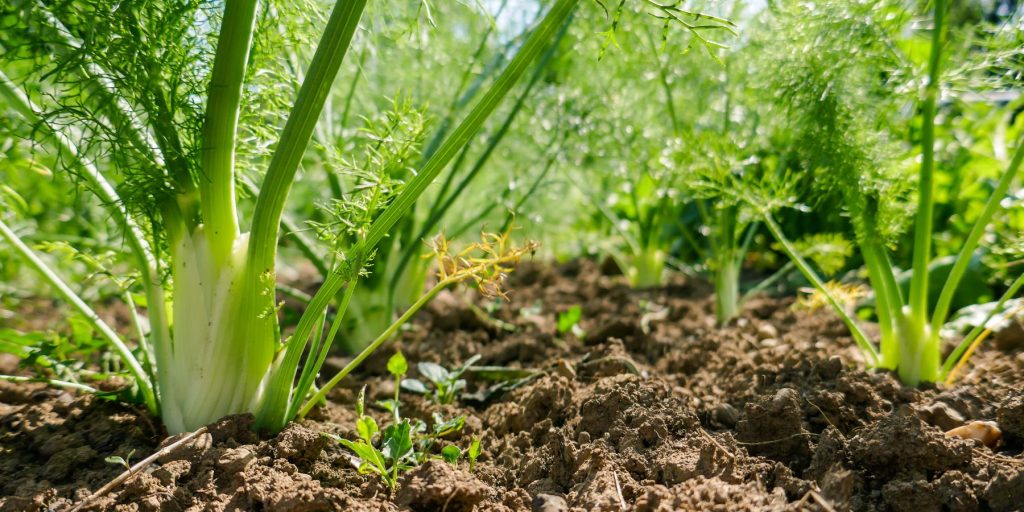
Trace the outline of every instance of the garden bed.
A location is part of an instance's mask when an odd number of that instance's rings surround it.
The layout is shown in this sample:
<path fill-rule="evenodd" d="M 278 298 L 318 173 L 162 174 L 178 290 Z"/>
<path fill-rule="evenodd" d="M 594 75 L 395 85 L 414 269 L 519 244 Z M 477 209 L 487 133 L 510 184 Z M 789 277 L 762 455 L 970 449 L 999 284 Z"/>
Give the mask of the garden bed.
<path fill-rule="evenodd" d="M 598 266 L 585 261 L 557 267 L 527 263 L 512 277 L 511 300 L 489 315 L 471 306 L 461 291 L 440 295 L 392 345 L 386 346 L 331 393 L 328 406 L 271 438 L 259 438 L 248 429 L 249 417 L 230 417 L 90 504 L 88 510 L 537 510 L 646 510 L 1020 510 L 1024 505 L 1024 344 L 1011 333 L 981 347 L 956 386 L 910 390 L 888 374 L 867 372 L 846 329 L 830 310 L 795 309 L 791 299 L 757 298 L 745 307 L 741 318 L 720 329 L 714 326 L 713 301 L 707 284 L 680 279 L 665 288 L 632 291 L 621 276 L 603 275 Z M 123 405 L 28 384 L 0 383 L 0 510 L 63 509 L 86 498 L 124 470 L 104 460 L 113 455 L 139 461 L 167 442 L 157 419 Z M 402 393 L 404 415 L 429 420 L 433 412 L 467 416 L 462 440 L 481 435 L 484 449 L 474 471 L 437 460 L 409 471 L 393 494 L 374 476 L 360 475 L 350 461 L 349 452 L 322 432 L 355 438 L 354 404 L 359 386 L 366 382 L 368 399 L 386 398 L 395 392 L 384 365 L 397 346 L 411 363 L 430 361 L 452 367 L 479 353 L 480 364 L 542 369 L 536 378 L 488 402 L 461 401 L 443 407 L 411 393 Z M 1004 437 L 993 449 L 943 432 L 975 420 L 998 421 Z M 583 338 L 557 332 L 557 314 L 581 305 Z M 18 361 L 3 359 L 3 372 L 13 372 Z M 328 361 L 327 374 L 345 363 L 341 358 Z M 371 408 L 380 423 L 388 413 Z"/>

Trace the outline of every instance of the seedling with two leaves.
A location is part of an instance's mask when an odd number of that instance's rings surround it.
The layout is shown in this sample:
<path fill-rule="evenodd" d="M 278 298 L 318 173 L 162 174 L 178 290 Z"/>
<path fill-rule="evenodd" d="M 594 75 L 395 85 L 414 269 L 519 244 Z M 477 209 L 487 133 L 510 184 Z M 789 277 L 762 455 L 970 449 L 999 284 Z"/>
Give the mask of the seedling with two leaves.
<path fill-rule="evenodd" d="M 438 364 L 430 362 L 421 362 L 416 365 L 421 376 L 431 384 L 432 390 L 422 381 L 417 379 L 402 379 L 401 384 L 402 389 L 418 394 L 431 394 L 435 402 L 442 404 L 451 404 L 466 387 L 466 381 L 460 377 L 480 358 L 479 354 L 467 359 L 462 366 L 449 370 Z"/>

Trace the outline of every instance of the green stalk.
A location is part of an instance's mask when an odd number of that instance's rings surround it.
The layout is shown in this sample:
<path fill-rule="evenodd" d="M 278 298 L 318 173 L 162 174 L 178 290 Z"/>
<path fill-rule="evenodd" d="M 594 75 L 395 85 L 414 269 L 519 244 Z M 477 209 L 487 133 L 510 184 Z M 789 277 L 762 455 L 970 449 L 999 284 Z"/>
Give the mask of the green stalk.
<path fill-rule="evenodd" d="M 738 206 L 734 205 L 717 210 L 714 219 L 714 232 L 711 238 L 714 270 L 713 278 L 715 291 L 716 309 L 716 319 L 720 326 L 737 315 L 739 310 L 739 280 L 742 261 L 739 257 L 736 236 L 739 211 Z"/>
<path fill-rule="evenodd" d="M 642 251 L 633 255 L 630 261 L 630 265 L 627 273 L 631 286 L 635 288 L 649 288 L 661 285 L 665 270 L 665 266 L 666 256 L 665 252 L 655 247 L 645 247 Z"/>
<path fill-rule="evenodd" d="M 118 223 L 124 234 L 128 246 L 136 260 L 140 273 L 140 280 L 147 297 L 148 313 L 151 329 L 150 335 L 152 339 L 149 345 L 157 348 L 169 345 L 170 341 L 169 325 L 164 306 L 165 302 L 165 295 L 160 276 L 160 267 L 140 226 L 132 219 L 113 186 L 92 164 L 80 158 L 77 148 L 69 137 L 46 123 L 42 123 L 35 105 L 0 70 L 0 94 L 29 122 L 43 127 L 54 138 L 61 150 L 71 156 L 79 166 L 82 174 L 109 213 Z M 165 222 L 170 225 L 175 225 L 175 218 L 171 215 L 165 215 Z"/>
<path fill-rule="evenodd" d="M 159 408 L 152 383 L 139 362 L 113 329 L 100 318 L 49 266 L 10 229 L 4 222 L 0 219 L 0 236 L 13 246 L 16 251 L 42 276 L 45 281 L 55 288 L 59 295 L 84 317 L 88 322 L 123 360 L 136 382 L 148 410 L 154 414 L 159 414 Z"/>
<path fill-rule="evenodd" d="M 474 180 L 486 165 L 495 150 L 504 138 L 549 63 L 560 41 L 567 31 L 572 17 L 568 16 L 561 30 L 550 44 L 547 50 L 536 65 L 532 75 L 516 99 L 499 128 L 490 136 L 484 149 L 468 172 L 448 197 L 438 196 L 440 206 L 432 208 L 429 216 L 408 248 L 403 248 L 403 253 L 394 273 L 388 291 L 393 295 L 399 280 L 405 276 L 403 272 L 410 259 L 417 255 L 419 247 L 417 242 L 424 239 L 437 225 L 455 202 Z"/>
<path fill-rule="evenodd" d="M 889 369 L 896 369 L 899 362 L 900 352 L 899 341 L 896 337 L 896 320 L 902 317 L 903 313 L 901 301 L 894 302 L 885 276 L 888 271 L 890 277 L 892 270 L 882 263 L 877 242 L 871 241 L 865 241 L 860 245 L 862 255 L 869 274 L 869 280 L 875 293 L 876 311 L 878 316 L 881 335 L 880 346 L 881 358 L 879 367 Z"/>
<path fill-rule="evenodd" d="M 1024 274 L 1021 274 L 1010 286 L 984 320 L 972 329 L 949 355 L 943 365 L 941 373 L 942 379 L 946 378 L 953 369 L 968 348 L 986 328 L 986 326 L 989 322 L 1003 307 L 1006 302 L 1016 295 L 1024 284 Z"/>
<path fill-rule="evenodd" d="M 913 263 L 909 303 L 911 319 L 908 328 L 923 332 L 927 321 L 928 293 L 928 267 L 931 256 L 931 245 L 934 205 L 934 156 L 936 107 L 939 90 L 940 71 L 946 0 L 934 0 L 934 15 L 929 65 L 928 81 L 925 88 L 922 112 L 922 160 L 918 185 L 919 189 L 918 209 L 915 217 Z"/>
<path fill-rule="evenodd" d="M 299 408 L 296 417 L 300 419 L 305 417 L 313 406 L 325 398 L 328 392 L 382 345 L 403 325 L 417 312 L 442 290 L 455 281 L 448 279 L 440 282 L 423 295 L 414 303 L 393 323 L 371 343 L 367 346 L 340 371 L 334 376 Z"/>
<path fill-rule="evenodd" d="M 367 0 L 339 0 L 335 5 L 327 25 L 310 65 L 271 161 L 255 207 L 251 233 L 250 276 L 273 272 L 281 215 L 296 172 L 338 71 L 345 56 Z"/>
<path fill-rule="evenodd" d="M 210 81 L 202 134 L 201 173 L 199 187 L 204 224 L 215 261 L 225 262 L 239 233 L 236 209 L 234 170 L 236 135 L 242 89 L 252 40 L 257 0 L 226 0 Z"/>
<path fill-rule="evenodd" d="M 43 383 L 49 386 L 54 387 L 65 388 L 92 394 L 98 394 L 100 391 L 92 387 L 79 383 L 61 380 L 35 377 L 17 376 L 0 374 L 0 381 L 20 383 Z"/>
<path fill-rule="evenodd" d="M 255 206 L 239 316 L 245 322 L 238 328 L 241 340 L 248 340 L 251 349 L 243 353 L 242 364 L 251 375 L 260 375 L 263 381 L 276 379 L 266 373 L 274 358 L 274 348 L 277 343 L 277 318 L 274 308 L 274 275 L 278 237 L 284 205 L 297 169 L 338 71 L 349 47 L 367 0 L 345 0 L 336 2 L 310 65 L 269 166 L 267 175 Z M 257 426 L 275 429 L 283 425 L 278 418 L 284 416 L 294 376 L 294 371 L 287 379 L 274 382 L 269 389 L 264 384 L 262 396 L 253 396 L 253 407 L 257 412 Z M 250 382 L 245 392 L 256 393 L 259 382 Z"/>
<path fill-rule="evenodd" d="M 719 325 L 723 325 L 739 314 L 739 282 L 740 266 L 730 257 L 720 262 L 714 273 L 714 280 L 716 311 L 716 318 Z"/>
<path fill-rule="evenodd" d="M 744 304 L 753 297 L 764 290 L 773 285 L 794 268 L 795 264 L 791 261 L 786 261 L 788 262 L 767 278 L 763 280 L 756 285 L 745 292 L 740 300 L 740 305 Z"/>
<path fill-rule="evenodd" d="M 416 176 L 403 190 L 388 209 L 381 214 L 371 227 L 366 240 L 360 245 L 364 251 L 376 246 L 431 183 L 447 164 L 476 134 L 486 120 L 494 111 L 508 92 L 542 51 L 570 14 L 579 0 L 558 0 L 506 68 L 487 92 Z"/>
<path fill-rule="evenodd" d="M 1020 167 L 1021 163 L 1024 158 L 1024 136 L 1022 136 L 1015 151 L 1011 162 L 990 196 L 967 238 L 964 242 L 959 253 L 942 289 L 932 317 L 931 328 L 933 334 L 937 335 L 948 316 L 953 297 L 960 282 L 968 267 L 975 251 L 993 216 L 1003 200 Z"/>
<path fill-rule="evenodd" d="M 878 352 L 868 339 L 864 332 L 844 308 L 825 287 L 824 283 L 784 234 L 781 228 L 769 213 L 765 212 L 763 214 L 766 226 L 783 248 L 783 250 L 800 271 L 817 290 L 825 296 L 828 303 L 841 318 L 850 331 L 852 336 L 857 344 L 868 357 L 870 366 L 877 367 L 881 361 Z"/>
<path fill-rule="evenodd" d="M 937 333 L 931 333 L 929 325 L 925 325 L 924 330 L 919 328 L 918 319 L 908 308 L 897 318 L 896 329 L 899 346 L 899 361 L 897 371 L 901 381 L 905 384 L 913 387 L 923 382 L 937 382 L 940 377 L 940 341 Z"/>
<path fill-rule="evenodd" d="M 285 230 L 284 235 L 292 239 L 298 249 L 317 270 L 321 275 L 325 275 L 329 273 L 329 268 L 323 257 L 319 253 L 314 246 L 314 242 L 307 237 L 304 231 L 292 218 L 285 214 L 282 214 L 281 223 Z M 258 196 L 259 190 L 257 186 L 245 177 L 239 179 L 240 185 L 251 195 L 254 197 Z"/>
<path fill-rule="evenodd" d="M 303 368 L 298 384 L 293 392 L 286 418 L 295 418 L 299 408 L 302 403 L 302 399 L 307 395 L 312 387 L 327 356 L 332 340 L 336 339 L 338 332 L 350 303 L 358 281 L 352 281 L 346 289 L 337 313 L 326 338 L 319 337 L 319 343 L 314 344 L 310 350 L 311 357 L 315 355 L 313 363 Z"/>
<path fill-rule="evenodd" d="M 355 278 L 380 241 L 410 209 L 419 197 L 458 152 L 473 137 L 544 47 L 574 8 L 579 0 L 558 0 L 510 63 L 483 97 L 432 157 L 381 215 L 372 224 L 365 239 L 348 251 L 346 261 L 331 273 L 315 295 L 301 318 L 294 334 L 279 357 L 283 362 L 303 352 L 310 333 L 318 318 L 341 288 Z M 281 363 L 277 363 L 267 387 L 268 397 L 257 415 L 259 423 L 271 425 L 282 420 L 276 419 L 277 409 L 267 404 L 287 404 L 294 372 Z"/>

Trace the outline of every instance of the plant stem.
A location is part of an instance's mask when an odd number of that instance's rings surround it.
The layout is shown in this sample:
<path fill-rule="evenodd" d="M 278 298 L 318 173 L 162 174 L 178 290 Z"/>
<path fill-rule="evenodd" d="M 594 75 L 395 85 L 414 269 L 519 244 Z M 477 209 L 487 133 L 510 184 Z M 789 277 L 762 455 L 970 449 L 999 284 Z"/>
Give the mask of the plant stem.
<path fill-rule="evenodd" d="M 881 334 L 881 338 L 879 346 L 881 354 L 880 367 L 888 369 L 896 369 L 899 362 L 900 352 L 899 341 L 896 337 L 896 320 L 902 316 L 902 302 L 893 302 L 885 276 L 887 271 L 891 274 L 891 268 L 886 268 L 881 261 L 878 244 L 871 241 L 866 241 L 861 244 L 861 250 L 868 273 L 869 280 L 875 293 L 876 309 Z"/>
<path fill-rule="evenodd" d="M 868 357 L 870 366 L 879 366 L 880 358 L 878 352 L 868 339 L 863 331 L 846 310 L 834 297 L 828 290 L 821 279 L 803 258 L 784 234 L 779 226 L 769 213 L 763 212 L 765 225 L 780 244 L 787 255 L 800 271 L 817 290 L 825 296 L 828 303 L 841 318 L 849 329 L 854 340 Z"/>
<path fill-rule="evenodd" d="M 299 383 L 293 392 L 286 419 L 295 416 L 303 399 L 314 385 L 320 370 L 328 354 L 329 349 L 339 330 L 358 284 L 358 280 L 353 280 L 349 284 L 344 293 L 336 315 L 332 323 L 326 338 L 321 338 L 310 348 L 310 357 L 316 356 L 311 365 L 307 359 L 307 365 L 300 376 Z M 318 336 L 322 336 L 322 332 L 317 332 Z"/>
<path fill-rule="evenodd" d="M 716 318 L 719 325 L 723 325 L 739 314 L 739 279 L 740 267 L 733 258 L 721 258 L 714 272 L 714 280 L 716 311 Z"/>
<path fill-rule="evenodd" d="M 0 237 L 5 238 L 23 258 L 52 286 L 57 290 L 58 294 L 83 316 L 86 320 L 118 354 L 128 367 L 138 386 L 148 410 L 154 414 L 159 414 L 159 408 L 152 383 L 139 362 L 113 329 L 105 322 L 44 262 L 39 257 L 33 250 L 23 243 L 20 238 L 0 219 Z"/>
<path fill-rule="evenodd" d="M 1003 308 L 1004 304 L 1014 296 L 1024 285 L 1024 273 L 1013 282 L 983 321 L 973 328 L 947 357 L 942 368 L 942 373 L 943 377 L 948 376 L 968 348 L 981 333 L 985 330 L 988 323 Z"/>
<path fill-rule="evenodd" d="M 161 281 L 159 264 L 140 226 L 132 219 L 112 184 L 103 176 L 95 166 L 81 158 L 77 148 L 68 135 L 55 129 L 47 123 L 40 123 L 38 111 L 27 96 L 15 86 L 4 74 L 0 71 L 0 94 L 8 98 L 9 102 L 29 122 L 43 126 L 55 140 L 60 148 L 71 156 L 79 165 L 85 178 L 113 218 L 118 222 L 129 248 L 136 260 L 140 273 L 140 280 L 147 297 L 147 314 L 150 324 L 151 347 L 159 349 L 170 344 L 170 330 L 165 308 L 165 294 Z M 177 220 L 174 215 L 165 215 L 165 223 L 169 228 L 169 236 L 173 241 L 177 228 Z"/>
<path fill-rule="evenodd" d="M 628 276 L 632 287 L 637 288 L 648 288 L 661 286 L 665 268 L 665 252 L 659 249 L 649 247 L 636 254 L 633 255 L 629 263 Z"/>
<path fill-rule="evenodd" d="M 201 173 L 199 180 L 200 198 L 204 224 L 214 258 L 219 264 L 227 260 L 239 231 L 236 210 L 234 168 L 236 135 L 242 89 L 246 71 L 252 39 L 257 1 L 253 0 L 226 0 L 210 81 L 202 134 Z"/>
<path fill-rule="evenodd" d="M 474 164 L 452 192 L 445 197 L 443 193 L 437 199 L 438 203 L 431 210 L 427 219 L 420 228 L 418 234 L 408 248 L 403 248 L 401 258 L 392 277 L 388 292 L 393 295 L 398 285 L 398 280 L 403 278 L 405 268 L 411 258 L 415 257 L 419 250 L 418 242 L 424 239 L 437 225 L 451 207 L 484 168 L 495 150 L 507 134 L 532 91 L 539 81 L 558 46 L 558 42 L 565 36 L 572 19 L 571 14 L 565 21 L 561 29 L 538 62 L 531 77 L 513 103 L 503 122 L 489 138 L 486 145 Z"/>
<path fill-rule="evenodd" d="M 934 11 L 928 80 L 925 87 L 922 111 L 922 160 L 920 172 L 918 208 L 915 220 L 913 262 L 911 285 L 909 300 L 912 328 L 923 331 L 927 320 L 928 294 L 928 268 L 931 255 L 931 245 L 934 204 L 934 157 L 936 105 L 939 92 L 939 85 L 946 0 L 934 0 Z"/>
<path fill-rule="evenodd" d="M 88 393 L 99 393 L 99 390 L 83 384 L 67 381 L 37 377 L 17 376 L 0 374 L 0 381 L 23 383 L 43 383 L 53 387 L 57 387 L 71 389 Z"/>
<path fill-rule="evenodd" d="M 250 273 L 273 272 L 281 215 L 297 169 L 338 71 L 345 56 L 366 4 L 366 0 L 338 0 L 335 5 L 310 65 L 269 166 L 268 171 L 256 203 L 251 232 Z"/>
<path fill-rule="evenodd" d="M 1024 134 L 1019 141 L 1011 162 L 990 196 L 967 238 L 964 242 L 959 253 L 942 289 L 933 314 L 931 324 L 932 331 L 937 334 L 946 320 L 956 290 L 973 257 L 974 252 L 978 245 L 996 211 L 1000 206 L 1024 159 Z"/>
<path fill-rule="evenodd" d="M 325 398 L 328 392 L 382 345 L 404 324 L 420 309 L 430 301 L 436 294 L 455 281 L 454 279 L 446 279 L 441 281 L 424 294 L 412 305 L 394 322 L 371 343 L 367 346 L 340 371 L 333 377 L 315 394 L 307 400 L 297 413 L 297 418 L 304 418 L 316 403 Z"/>
<path fill-rule="evenodd" d="M 347 252 L 345 262 L 329 275 L 315 295 L 301 318 L 293 336 L 285 350 L 286 356 L 291 357 L 300 352 L 304 345 L 312 327 L 338 291 L 357 276 L 378 244 L 406 214 L 419 197 L 457 153 L 462 149 L 477 132 L 512 87 L 519 79 L 574 8 L 579 0 L 558 0 L 513 59 L 484 96 L 399 195 L 371 225 L 366 237 Z M 268 394 L 281 395 L 285 389 L 290 390 L 290 384 L 294 378 L 293 372 L 275 370 L 268 387 Z M 257 417 L 266 419 L 278 413 L 274 407 L 263 406 Z M 322 388 L 310 403 L 314 403 L 326 394 Z"/>
<path fill-rule="evenodd" d="M 741 305 L 745 303 L 758 293 L 773 285 L 784 276 L 795 268 L 793 261 L 787 261 L 785 265 L 784 265 L 767 278 L 763 280 L 743 294 L 742 298 L 740 300 Z"/>

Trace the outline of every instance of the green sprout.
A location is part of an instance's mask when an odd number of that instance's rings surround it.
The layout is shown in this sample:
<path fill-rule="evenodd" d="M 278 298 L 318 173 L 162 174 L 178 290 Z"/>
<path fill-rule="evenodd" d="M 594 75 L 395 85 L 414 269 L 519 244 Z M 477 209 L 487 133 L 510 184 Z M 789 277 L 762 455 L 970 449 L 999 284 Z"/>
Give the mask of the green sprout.
<path fill-rule="evenodd" d="M 449 404 L 454 402 L 461 392 L 465 390 L 467 382 L 461 377 L 474 363 L 480 359 L 480 355 L 475 355 L 465 361 L 462 366 L 449 370 L 438 364 L 430 362 L 419 362 L 417 366 L 420 376 L 432 385 L 433 391 L 422 381 L 417 379 L 405 379 L 401 382 L 403 388 L 414 393 L 425 394 L 429 393 L 438 404 Z"/>

